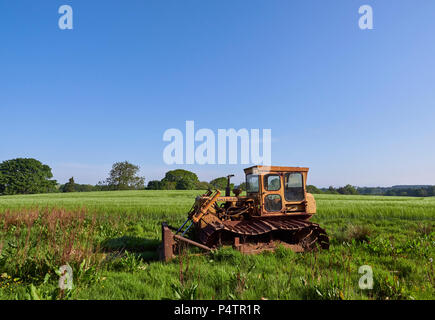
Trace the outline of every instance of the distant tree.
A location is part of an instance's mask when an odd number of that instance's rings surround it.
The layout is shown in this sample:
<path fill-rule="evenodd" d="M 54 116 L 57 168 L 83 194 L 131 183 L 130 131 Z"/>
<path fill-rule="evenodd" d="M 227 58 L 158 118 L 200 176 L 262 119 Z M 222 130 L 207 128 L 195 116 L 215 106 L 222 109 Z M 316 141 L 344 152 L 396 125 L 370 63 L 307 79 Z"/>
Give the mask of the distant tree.
<path fill-rule="evenodd" d="M 365 195 L 383 195 L 386 193 L 387 189 L 388 188 L 374 187 L 357 187 L 358 194 Z"/>
<path fill-rule="evenodd" d="M 118 162 L 113 165 L 108 178 L 105 183 L 109 186 L 110 189 L 117 190 L 142 189 L 144 189 L 145 178 L 137 175 L 140 169 L 139 167 L 126 161 L 122 162 Z"/>
<path fill-rule="evenodd" d="M 386 190 L 388 191 L 384 194 L 387 196 L 394 196 L 396 195 L 393 190 L 389 189 L 391 190 Z M 405 195 L 409 195 L 404 191 L 401 192 Z"/>
<path fill-rule="evenodd" d="M 339 188 L 338 192 L 342 194 L 350 194 L 373 195 L 396 196 L 428 197 L 435 196 L 435 186 L 421 185 L 405 185 L 389 187 L 353 187 L 347 184 L 347 186 Z M 332 186 L 328 189 L 323 189 L 324 192 L 328 193 L 332 193 Z M 355 188 L 356 190 L 357 193 L 355 193 Z"/>
<path fill-rule="evenodd" d="M 215 179 L 211 181 L 210 180 L 210 184 L 216 189 L 225 190 L 225 189 L 227 185 L 227 178 L 225 177 L 220 177 Z"/>
<path fill-rule="evenodd" d="M 153 180 L 148 182 L 147 189 L 152 190 L 161 190 L 162 188 L 161 182 L 157 180 Z"/>
<path fill-rule="evenodd" d="M 227 185 L 227 178 L 225 177 L 220 177 L 211 181 L 210 184 L 213 188 L 218 189 L 222 191 L 226 189 Z M 230 183 L 230 187 L 232 191 L 234 188 L 234 184 L 232 183 Z"/>
<path fill-rule="evenodd" d="M 57 183 L 55 180 L 50 180 L 53 176 L 50 167 L 41 163 L 40 161 L 30 158 L 19 158 L 15 159 L 9 160 L 0 163 L 0 194 L 8 195 L 19 194 L 30 194 L 56 192 L 57 191 L 56 187 Z"/>
<path fill-rule="evenodd" d="M 243 190 L 241 191 L 246 191 L 246 182 L 245 182 L 241 183 L 241 184 L 237 186 L 237 188 Z"/>
<path fill-rule="evenodd" d="M 69 180 L 69 182 L 64 185 L 62 189 L 64 189 L 61 191 L 66 192 L 75 192 L 76 190 L 76 185 L 73 177 L 72 176 Z"/>
<path fill-rule="evenodd" d="M 327 189 L 326 193 L 331 194 L 339 194 L 339 192 L 332 186 L 331 186 Z"/>
<path fill-rule="evenodd" d="M 76 192 L 87 192 L 98 191 L 96 187 L 92 185 L 86 184 L 75 184 L 75 188 Z"/>
<path fill-rule="evenodd" d="M 114 188 L 107 185 L 106 181 L 100 181 L 94 186 L 96 187 L 94 187 L 96 191 L 109 191 L 114 190 Z"/>
<path fill-rule="evenodd" d="M 196 183 L 193 181 L 189 179 L 184 179 L 176 182 L 176 189 L 179 190 L 192 190 L 196 189 Z"/>
<path fill-rule="evenodd" d="M 207 182 L 202 181 L 197 183 L 195 189 L 198 190 L 206 190 L 214 188 Z"/>
<path fill-rule="evenodd" d="M 337 189 L 338 193 L 345 195 L 357 195 L 358 193 L 357 189 L 351 185 L 350 186 L 349 184 L 344 187 L 341 187 Z"/>
<path fill-rule="evenodd" d="M 354 195 L 359 195 L 359 193 L 357 187 L 350 185 L 346 185 L 345 188 L 347 190 L 349 194 Z"/>
<path fill-rule="evenodd" d="M 415 190 L 415 196 L 420 197 L 427 197 L 428 195 L 428 190 L 427 190 L 423 188 Z"/>
<path fill-rule="evenodd" d="M 175 169 L 177 170 L 168 171 L 165 175 L 165 177 L 161 180 L 172 182 L 177 182 L 183 180 L 190 180 L 194 182 L 195 183 L 199 182 L 199 180 L 196 174 L 190 171 L 185 170 L 181 169 Z"/>
<path fill-rule="evenodd" d="M 161 181 L 161 185 L 162 189 L 169 190 L 177 189 L 180 190 L 194 190 L 199 182 L 199 180 L 196 174 L 190 171 L 185 170 L 181 169 L 172 170 L 167 172 L 164 177 Z"/>
<path fill-rule="evenodd" d="M 307 187 L 306 188 L 308 193 L 315 194 L 322 194 L 323 192 L 319 189 L 313 185 L 307 185 Z"/>
<path fill-rule="evenodd" d="M 160 181 L 161 190 L 175 190 L 177 182 L 173 182 L 162 179 L 162 181 Z"/>
<path fill-rule="evenodd" d="M 73 183 L 74 187 L 73 189 L 70 187 L 71 183 L 71 178 L 68 183 L 64 183 L 66 184 L 60 186 L 59 191 L 62 192 L 87 192 L 100 191 L 102 190 L 100 186 L 99 185 L 95 186 L 87 184 L 81 184 Z M 106 189 L 109 187 L 105 186 Z M 68 189 L 69 191 L 66 190 Z"/>

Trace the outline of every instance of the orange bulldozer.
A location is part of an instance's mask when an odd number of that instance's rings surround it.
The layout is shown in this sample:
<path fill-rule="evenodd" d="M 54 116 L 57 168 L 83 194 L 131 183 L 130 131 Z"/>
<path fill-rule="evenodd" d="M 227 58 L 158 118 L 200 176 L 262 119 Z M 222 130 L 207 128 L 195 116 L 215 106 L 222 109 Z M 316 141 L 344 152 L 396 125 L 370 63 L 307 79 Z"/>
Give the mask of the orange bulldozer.
<path fill-rule="evenodd" d="M 308 168 L 295 167 L 256 166 L 244 169 L 246 176 L 246 195 L 241 196 L 242 190 L 238 189 L 232 190 L 235 196 L 231 196 L 230 179 L 233 175 L 228 176 L 228 184 L 225 191 L 225 196 L 221 196 L 221 190 L 207 191 L 203 196 L 198 196 L 183 225 L 178 229 L 162 223 L 162 244 L 160 248 L 160 259 L 167 261 L 172 259 L 179 250 L 182 244 L 192 245 L 206 251 L 212 250 L 222 246 L 232 246 L 243 253 L 257 253 L 267 250 L 273 250 L 280 245 L 291 249 L 296 252 L 301 252 L 329 248 L 329 239 L 324 229 L 308 220 L 316 213 L 316 203 L 313 195 L 306 191 Z M 190 230 L 191 237 L 187 238 L 186 233 Z"/>

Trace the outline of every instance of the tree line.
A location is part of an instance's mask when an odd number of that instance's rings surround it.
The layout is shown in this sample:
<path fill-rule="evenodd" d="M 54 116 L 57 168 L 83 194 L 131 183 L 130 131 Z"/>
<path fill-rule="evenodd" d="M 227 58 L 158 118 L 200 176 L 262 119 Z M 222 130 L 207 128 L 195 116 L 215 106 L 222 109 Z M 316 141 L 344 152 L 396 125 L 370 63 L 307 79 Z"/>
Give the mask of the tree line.
<path fill-rule="evenodd" d="M 314 194 L 332 194 L 353 195 L 358 195 L 359 193 L 357 187 L 347 184 L 349 185 L 347 185 L 343 187 L 335 188 L 332 185 L 328 188 L 320 188 L 320 189 L 312 185 L 307 185 L 307 192 Z"/>
<path fill-rule="evenodd" d="M 79 192 L 125 190 L 196 190 L 217 189 L 224 190 L 227 185 L 227 177 L 216 178 L 209 182 L 199 180 L 198 176 L 193 172 L 181 169 L 168 171 L 162 180 L 151 180 L 145 186 L 145 178 L 139 175 L 140 167 L 127 161 L 114 163 L 107 179 L 98 183 L 97 185 L 77 184 L 72 176 L 66 184 L 59 184 L 53 178 L 52 170 L 49 166 L 31 158 L 17 158 L 0 162 L 0 195 L 29 194 L 59 192 Z M 318 188 L 312 185 L 307 185 L 307 191 L 314 194 L 372 195 L 426 197 L 435 196 L 435 186 L 394 186 L 389 188 L 375 187 L 356 187 L 349 184 L 343 187 Z M 238 188 L 245 190 L 245 183 L 241 183 Z M 233 183 L 230 188 L 235 188 Z"/>
<path fill-rule="evenodd" d="M 126 190 L 192 190 L 221 189 L 225 189 L 228 180 L 224 177 L 217 178 L 209 182 L 201 181 L 195 173 L 185 170 L 180 169 L 168 171 L 163 179 L 150 181 L 145 186 L 145 177 L 139 176 L 140 167 L 127 161 L 114 163 L 107 179 L 98 183 L 97 185 L 83 184 L 76 183 L 72 176 L 66 184 L 59 184 L 53 179 L 52 169 L 48 166 L 35 159 L 29 158 L 17 158 L 0 163 L 0 195 L 31 194 L 42 193 L 65 192 L 80 192 L 103 191 Z M 231 184 L 232 189 L 235 184 Z"/>
<path fill-rule="evenodd" d="M 307 191 L 314 194 L 331 194 L 354 195 L 369 195 L 392 196 L 398 196 L 421 197 L 431 197 L 435 196 L 435 186 L 426 185 L 424 186 L 404 186 L 382 187 L 358 187 L 347 185 L 343 187 L 335 188 L 331 186 L 328 188 L 318 188 L 312 185 L 307 185 Z"/>

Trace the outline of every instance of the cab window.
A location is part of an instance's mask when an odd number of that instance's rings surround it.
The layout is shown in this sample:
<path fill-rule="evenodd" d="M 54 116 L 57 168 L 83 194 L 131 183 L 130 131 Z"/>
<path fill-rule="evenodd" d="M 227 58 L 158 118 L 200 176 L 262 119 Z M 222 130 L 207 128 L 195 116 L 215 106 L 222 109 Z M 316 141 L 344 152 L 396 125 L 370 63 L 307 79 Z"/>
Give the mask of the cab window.
<path fill-rule="evenodd" d="M 247 175 L 246 180 L 246 185 L 247 193 L 255 193 L 259 191 L 259 176 L 250 174 L 251 175 Z"/>
<path fill-rule="evenodd" d="M 281 211 L 282 205 L 282 203 L 281 196 L 276 194 L 270 194 L 272 195 L 267 195 L 265 198 L 265 208 L 267 211 L 272 212 Z"/>
<path fill-rule="evenodd" d="M 264 181 L 265 189 L 268 191 L 276 191 L 280 190 L 281 184 L 279 175 L 267 175 L 264 177 Z"/>
<path fill-rule="evenodd" d="M 303 179 L 302 173 L 296 172 L 292 173 L 287 173 L 285 176 L 285 188 L 284 193 L 286 201 L 295 202 L 299 201 L 303 201 L 305 196 L 304 194 L 304 190 Z"/>

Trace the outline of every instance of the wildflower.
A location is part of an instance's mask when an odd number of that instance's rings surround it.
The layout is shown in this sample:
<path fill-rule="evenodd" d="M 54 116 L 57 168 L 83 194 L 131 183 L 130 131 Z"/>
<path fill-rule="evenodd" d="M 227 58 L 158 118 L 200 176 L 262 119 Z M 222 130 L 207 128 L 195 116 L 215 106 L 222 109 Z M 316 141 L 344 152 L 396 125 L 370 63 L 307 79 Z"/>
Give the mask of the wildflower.
<path fill-rule="evenodd" d="M 433 261 L 433 259 L 431 258 L 429 258 L 429 262 L 432 263 Z"/>
<path fill-rule="evenodd" d="M 7 273 L 2 273 L 0 277 L 4 279 L 6 279 L 8 277 Z"/>

